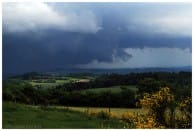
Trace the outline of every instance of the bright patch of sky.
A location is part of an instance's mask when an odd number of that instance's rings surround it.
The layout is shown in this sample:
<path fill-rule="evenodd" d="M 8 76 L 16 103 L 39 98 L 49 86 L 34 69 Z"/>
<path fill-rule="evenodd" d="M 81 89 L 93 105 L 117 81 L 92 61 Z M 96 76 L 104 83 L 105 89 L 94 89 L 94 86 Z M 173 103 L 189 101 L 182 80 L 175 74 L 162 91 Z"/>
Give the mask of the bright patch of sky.
<path fill-rule="evenodd" d="M 90 33 L 94 33 L 101 29 L 96 20 L 96 18 L 92 11 L 84 11 L 80 13 L 76 13 L 75 11 L 59 13 L 56 9 L 55 11 L 52 7 L 45 3 L 35 2 L 31 3 L 4 3 L 3 6 L 3 25 L 7 32 L 18 32 L 29 31 L 47 29 L 53 29 L 69 31 L 74 31 Z"/>
<path fill-rule="evenodd" d="M 126 23 L 125 27 L 131 31 L 135 30 L 135 31 L 139 30 L 143 32 L 160 33 L 168 34 L 173 35 L 187 35 L 191 36 L 192 15 L 191 8 L 192 10 L 191 4 L 179 3 L 169 3 L 171 4 L 163 3 L 149 3 L 151 4 L 143 3 L 117 3 L 119 4 L 109 3 L 105 4 L 101 3 L 93 4 L 95 3 L 43 3 L 38 2 L 34 3 L 3 3 L 3 24 L 6 30 L 10 32 L 25 31 L 46 29 L 48 28 L 69 31 L 81 32 L 90 33 L 95 33 L 104 28 L 101 24 L 103 17 L 107 12 L 111 15 L 119 15 Z"/>
<path fill-rule="evenodd" d="M 132 55 L 132 57 L 126 61 L 123 60 L 113 55 L 113 62 L 98 62 L 97 60 L 93 60 L 91 63 L 84 65 L 79 65 L 80 67 L 85 68 L 136 68 L 155 67 L 174 67 L 191 66 L 192 55 L 189 49 L 169 48 L 148 48 L 138 49 L 132 48 L 128 48 L 124 50 L 126 51 L 125 52 Z"/>

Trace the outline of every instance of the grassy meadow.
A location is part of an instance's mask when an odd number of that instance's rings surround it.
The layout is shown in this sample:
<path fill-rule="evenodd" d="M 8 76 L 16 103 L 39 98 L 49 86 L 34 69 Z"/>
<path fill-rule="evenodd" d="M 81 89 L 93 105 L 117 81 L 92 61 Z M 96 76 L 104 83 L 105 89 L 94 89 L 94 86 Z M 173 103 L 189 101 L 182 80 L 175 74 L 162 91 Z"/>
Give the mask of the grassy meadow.
<path fill-rule="evenodd" d="M 88 92 L 86 91 L 97 93 L 106 92 L 106 91 L 114 93 L 121 92 L 123 87 L 124 88 L 125 88 L 135 92 L 139 91 L 138 90 L 136 87 L 136 86 L 131 85 L 127 85 L 123 86 L 125 85 L 121 85 L 119 86 L 114 86 L 106 88 L 107 87 L 102 88 L 104 87 L 100 88 L 88 89 L 81 91 L 84 92 Z"/>
<path fill-rule="evenodd" d="M 39 129 L 44 128 L 95 128 L 122 128 L 123 124 L 118 121 L 119 120 L 113 119 L 105 120 L 97 117 L 91 116 L 89 116 L 83 112 L 81 112 L 64 108 L 45 107 L 37 106 L 33 106 L 21 104 L 17 104 L 10 102 L 4 102 L 3 105 L 3 128 L 7 129 L 14 128 L 28 128 L 26 129 L 37 128 Z"/>

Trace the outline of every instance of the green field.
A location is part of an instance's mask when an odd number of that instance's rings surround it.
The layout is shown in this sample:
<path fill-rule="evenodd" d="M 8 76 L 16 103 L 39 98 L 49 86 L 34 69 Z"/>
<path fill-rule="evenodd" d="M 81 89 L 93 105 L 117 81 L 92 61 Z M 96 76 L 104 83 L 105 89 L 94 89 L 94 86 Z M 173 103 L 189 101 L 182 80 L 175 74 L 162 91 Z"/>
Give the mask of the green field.
<path fill-rule="evenodd" d="M 71 110 L 64 108 L 46 107 L 32 106 L 20 104 L 10 103 L 12 102 L 3 102 L 3 128 L 32 128 L 122 128 L 124 124 L 120 123 L 117 119 L 112 119 L 106 120 L 92 116 L 88 116 L 88 115 L 82 112 Z"/>
<path fill-rule="evenodd" d="M 46 82 L 37 82 L 34 80 L 27 80 L 27 82 L 31 84 L 33 86 L 40 86 L 46 88 L 57 87 L 55 86 L 66 84 L 64 83 L 74 82 L 81 79 L 77 78 L 69 77 L 61 77 L 61 79 L 60 80 L 54 77 L 53 76 L 53 80 L 54 78 L 55 80 L 56 81 L 52 83 Z M 42 80 L 44 80 L 43 78 Z"/>
<path fill-rule="evenodd" d="M 123 88 L 129 89 L 136 92 L 138 89 L 135 87 L 137 86 L 129 85 L 122 86 L 124 85 L 120 86 L 116 86 L 108 87 L 100 88 L 88 89 L 81 91 L 84 92 L 88 91 L 92 92 L 99 93 L 107 91 L 110 92 L 114 93 L 121 92 L 122 91 L 122 87 Z"/>

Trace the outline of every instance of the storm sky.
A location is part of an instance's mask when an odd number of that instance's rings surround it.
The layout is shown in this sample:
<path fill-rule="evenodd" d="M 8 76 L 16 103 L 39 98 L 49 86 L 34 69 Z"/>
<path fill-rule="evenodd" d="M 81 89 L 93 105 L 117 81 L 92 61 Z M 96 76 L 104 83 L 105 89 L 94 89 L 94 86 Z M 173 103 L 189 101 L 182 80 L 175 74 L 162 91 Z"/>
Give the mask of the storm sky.
<path fill-rule="evenodd" d="M 36 71 L 47 71 L 59 68 L 133 68 L 156 67 L 172 67 L 191 66 L 192 48 L 192 3 L 3 3 L 2 7 L 3 29 L 3 71 L 6 73 L 10 73 Z"/>

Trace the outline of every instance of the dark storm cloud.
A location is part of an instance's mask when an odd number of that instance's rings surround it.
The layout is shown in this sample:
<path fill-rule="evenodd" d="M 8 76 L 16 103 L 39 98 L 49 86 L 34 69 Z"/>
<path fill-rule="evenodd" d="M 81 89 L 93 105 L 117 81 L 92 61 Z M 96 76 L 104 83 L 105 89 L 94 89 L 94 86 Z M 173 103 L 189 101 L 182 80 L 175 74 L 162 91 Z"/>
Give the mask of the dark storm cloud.
<path fill-rule="evenodd" d="M 3 43 L 7 43 L 3 45 L 3 63 L 5 70 L 9 70 L 16 71 L 15 69 L 17 68 L 17 71 L 22 70 L 24 71 L 31 70 L 47 70 L 57 68 L 73 67 L 77 64 L 85 64 L 91 62 L 91 60 L 95 59 L 99 61 L 103 61 L 110 62 L 112 61 L 112 55 L 115 51 L 115 55 L 125 58 L 130 56 L 121 49 L 117 49 L 116 45 L 108 38 L 107 40 L 95 35 L 75 33 L 71 33 L 55 31 L 48 31 L 52 33 L 46 33 L 48 34 L 41 37 L 37 37 L 30 33 L 24 34 L 7 34 L 3 36 Z"/>
<path fill-rule="evenodd" d="M 36 34 L 26 33 L 28 34 L 7 34 L 3 36 L 3 43 L 3 64 L 5 69 L 15 71 L 27 71 L 36 70 L 40 71 L 53 69 L 58 68 L 73 67 L 78 64 L 86 64 L 94 60 L 101 62 L 112 62 L 113 58 L 113 54 L 117 57 L 119 57 L 126 60 L 132 57 L 132 54 L 130 55 L 123 51 L 126 48 L 134 48 L 155 47 L 153 48 L 167 47 L 174 48 L 172 47 L 185 48 L 191 48 L 191 38 L 183 37 L 176 38 L 167 36 L 158 36 L 146 37 L 145 35 L 135 34 L 124 32 L 121 33 L 116 31 L 116 29 L 112 29 L 108 31 L 101 31 L 96 34 L 91 34 L 71 33 L 53 30 L 48 31 L 49 33 L 40 37 L 36 37 Z"/>
<path fill-rule="evenodd" d="M 134 22 L 135 18 L 143 16 L 144 15 L 139 15 L 143 12 L 138 10 L 135 11 L 135 5 L 126 12 L 127 5 L 123 11 L 121 7 L 114 7 L 106 9 L 100 6 L 102 10 L 98 10 L 99 6 L 97 6 L 87 13 L 87 18 L 82 16 L 82 14 L 77 15 L 76 13 L 69 13 L 67 18 L 71 20 L 80 20 L 74 24 L 70 23 L 62 24 L 59 22 L 54 20 L 50 23 L 46 22 L 44 29 L 38 30 L 33 30 L 44 24 L 43 20 L 37 24 L 37 20 L 32 19 L 32 23 L 36 25 L 34 28 L 25 23 L 25 28 L 18 31 L 19 26 L 16 24 L 12 25 L 13 21 L 9 21 L 12 17 L 8 17 L 9 24 L 3 27 L 3 71 L 8 73 L 12 72 L 45 71 L 60 68 L 76 67 L 76 65 L 82 65 L 87 64 L 95 60 L 99 62 L 106 62 L 110 63 L 113 61 L 114 57 L 119 58 L 125 61 L 133 57 L 133 54 L 126 53 L 125 48 L 143 48 L 147 47 L 152 48 L 160 48 L 164 47 L 169 48 L 179 48 L 183 49 L 187 48 L 191 49 L 192 42 L 190 33 L 188 36 L 189 31 L 181 30 L 185 33 L 177 32 L 178 30 L 171 27 L 173 21 L 169 21 L 170 24 L 166 24 L 166 21 L 159 22 L 162 28 L 166 28 L 168 26 L 167 30 L 158 29 L 158 20 L 153 24 L 154 26 L 144 24 L 149 21 L 144 19 L 139 22 Z M 59 19 L 60 15 L 55 12 L 52 17 Z M 13 31 L 11 27 L 8 32 L 6 27 L 10 25 L 13 27 L 17 26 Z M 53 11 L 48 9 L 46 10 L 41 10 L 43 13 Z M 185 25 L 178 25 L 181 29 L 185 27 Z M 83 28 L 87 28 L 87 23 L 90 27 L 86 30 Z M 78 7 L 78 11 L 84 9 Z M 55 24 L 59 24 L 60 26 L 55 27 Z M 5 11 L 4 16 L 8 15 Z M 81 20 L 83 17 L 87 20 Z M 71 7 L 70 12 L 74 9 Z M 63 12 L 63 9 L 59 12 Z M 138 12 L 140 12 L 138 17 Z"/>

